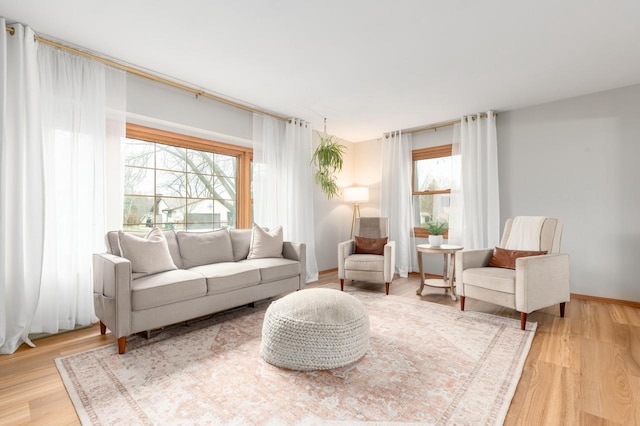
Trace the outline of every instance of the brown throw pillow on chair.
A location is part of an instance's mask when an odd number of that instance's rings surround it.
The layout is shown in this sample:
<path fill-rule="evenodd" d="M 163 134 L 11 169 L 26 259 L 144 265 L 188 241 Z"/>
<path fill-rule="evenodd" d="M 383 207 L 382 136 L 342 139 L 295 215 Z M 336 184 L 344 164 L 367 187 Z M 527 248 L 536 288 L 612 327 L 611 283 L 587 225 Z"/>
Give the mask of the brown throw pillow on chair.
<path fill-rule="evenodd" d="M 489 262 L 488 266 L 493 267 L 505 268 L 510 269 L 515 269 L 515 262 L 517 258 L 522 257 L 527 257 L 531 256 L 544 255 L 548 253 L 547 251 L 529 251 L 509 250 L 495 247 L 493 254 Z"/>
<path fill-rule="evenodd" d="M 355 254 L 367 254 L 384 255 L 384 246 L 387 244 L 388 238 L 369 238 L 359 237 L 355 236 Z"/>

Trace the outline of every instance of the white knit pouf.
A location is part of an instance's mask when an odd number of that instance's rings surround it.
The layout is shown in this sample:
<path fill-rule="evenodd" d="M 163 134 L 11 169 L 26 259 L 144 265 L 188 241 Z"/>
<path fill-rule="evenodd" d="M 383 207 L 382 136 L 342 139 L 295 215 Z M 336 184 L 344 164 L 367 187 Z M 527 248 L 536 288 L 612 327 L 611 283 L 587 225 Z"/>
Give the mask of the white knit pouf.
<path fill-rule="evenodd" d="M 278 367 L 296 370 L 321 370 L 337 368 L 355 362 L 365 355 L 369 346 L 369 318 L 363 303 L 351 295 L 337 290 L 316 288 L 295 292 L 273 302 L 266 311 L 262 330 L 261 357 L 267 362 Z"/>

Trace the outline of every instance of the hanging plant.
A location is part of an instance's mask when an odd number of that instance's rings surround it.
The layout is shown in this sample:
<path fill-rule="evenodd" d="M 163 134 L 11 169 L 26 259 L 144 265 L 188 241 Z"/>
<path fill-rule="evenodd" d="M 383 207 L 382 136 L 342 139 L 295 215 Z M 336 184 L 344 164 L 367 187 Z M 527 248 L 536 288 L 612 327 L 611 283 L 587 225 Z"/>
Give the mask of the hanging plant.
<path fill-rule="evenodd" d="M 346 151 L 347 147 L 334 140 L 332 136 L 320 136 L 320 143 L 314 152 L 311 162 L 315 167 L 315 180 L 329 199 L 339 195 L 339 188 L 336 181 L 337 179 L 335 175 L 342 170 L 343 164 L 343 153 Z"/>

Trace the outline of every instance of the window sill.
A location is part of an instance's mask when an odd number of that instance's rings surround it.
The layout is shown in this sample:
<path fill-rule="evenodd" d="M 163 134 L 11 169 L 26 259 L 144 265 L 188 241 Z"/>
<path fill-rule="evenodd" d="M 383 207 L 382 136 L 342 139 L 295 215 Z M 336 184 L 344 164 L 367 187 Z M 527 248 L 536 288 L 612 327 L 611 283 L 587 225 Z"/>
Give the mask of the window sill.
<path fill-rule="evenodd" d="M 431 235 L 427 229 L 420 227 L 414 227 L 414 236 L 417 238 L 427 238 Z M 448 239 L 448 231 L 442 234 L 444 239 Z"/>

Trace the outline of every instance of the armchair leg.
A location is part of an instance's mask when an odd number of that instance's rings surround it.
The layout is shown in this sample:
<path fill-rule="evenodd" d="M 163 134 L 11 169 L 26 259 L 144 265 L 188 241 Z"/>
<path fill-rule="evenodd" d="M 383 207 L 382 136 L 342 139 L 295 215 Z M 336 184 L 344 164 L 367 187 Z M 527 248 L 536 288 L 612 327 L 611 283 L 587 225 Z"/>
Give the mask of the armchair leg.
<path fill-rule="evenodd" d="M 465 296 L 459 296 L 460 298 L 460 307 L 461 311 L 464 311 L 465 307 Z"/>
<path fill-rule="evenodd" d="M 125 352 L 126 341 L 126 337 L 125 336 L 121 336 L 123 337 L 118 338 L 118 353 L 120 354 L 124 354 Z"/>
<path fill-rule="evenodd" d="M 386 284 L 386 295 L 390 295 L 389 294 L 390 283 L 388 282 L 384 283 Z"/>
<path fill-rule="evenodd" d="M 106 325 L 101 321 L 99 321 L 100 328 L 100 332 L 102 335 L 106 334 Z"/>
<path fill-rule="evenodd" d="M 340 285 L 341 291 L 344 291 L 344 279 L 340 279 Z"/>
<path fill-rule="evenodd" d="M 560 315 L 563 319 L 565 315 L 565 308 L 566 302 L 562 302 L 561 304 L 560 302 Z"/>
<path fill-rule="evenodd" d="M 522 312 L 520 313 L 521 319 L 521 330 L 525 330 L 526 324 L 527 313 Z"/>

